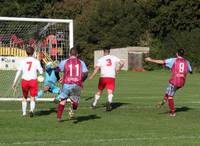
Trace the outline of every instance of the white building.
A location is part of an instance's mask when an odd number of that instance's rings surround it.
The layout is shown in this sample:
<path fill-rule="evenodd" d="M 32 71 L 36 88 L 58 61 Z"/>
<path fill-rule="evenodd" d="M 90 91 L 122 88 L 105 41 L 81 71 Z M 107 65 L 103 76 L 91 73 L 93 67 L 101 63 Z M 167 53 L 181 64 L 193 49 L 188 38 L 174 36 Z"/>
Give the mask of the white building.
<path fill-rule="evenodd" d="M 144 54 L 148 54 L 149 52 L 149 47 L 128 47 L 124 48 L 116 48 L 109 50 L 111 51 L 110 54 L 113 55 L 114 55 L 121 59 L 125 62 L 125 67 L 124 65 L 123 70 L 128 70 L 139 69 L 143 68 L 142 63 L 143 65 L 143 56 Z M 102 55 L 103 57 L 103 50 L 95 50 L 94 55 L 94 63 L 95 65 L 97 63 L 97 59 L 101 57 Z"/>

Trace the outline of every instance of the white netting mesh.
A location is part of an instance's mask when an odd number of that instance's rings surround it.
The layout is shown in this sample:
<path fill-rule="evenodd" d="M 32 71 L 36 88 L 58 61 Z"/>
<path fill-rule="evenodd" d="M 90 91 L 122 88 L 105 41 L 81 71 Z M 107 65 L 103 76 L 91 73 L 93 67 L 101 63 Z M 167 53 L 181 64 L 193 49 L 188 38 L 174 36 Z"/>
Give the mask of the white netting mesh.
<path fill-rule="evenodd" d="M 42 51 L 47 53 L 54 59 L 59 60 L 66 57 L 67 53 L 69 49 L 69 31 L 66 23 L 48 23 L 40 22 L 42 23 L 36 22 L 16 22 L 2 21 L 4 22 L 0 22 L 0 46 L 1 48 L 6 47 L 20 49 L 25 49 L 25 47 L 29 46 L 33 46 L 38 51 Z M 11 56 L 14 54 L 7 54 L 2 51 L 1 56 Z M 16 53 L 16 56 L 20 55 Z"/>
<path fill-rule="evenodd" d="M 10 97 L 14 96 L 16 97 L 21 95 L 21 90 L 18 85 L 18 92 L 13 94 L 11 87 L 16 71 L 15 69 L 16 63 L 19 59 L 19 57 L 26 57 L 25 49 L 28 45 L 34 47 L 37 53 L 42 52 L 44 53 L 47 60 L 55 60 L 59 61 L 65 59 L 68 55 L 69 48 L 70 44 L 69 35 L 69 23 L 57 22 L 47 22 L 23 21 L 18 21 L 16 18 L 16 21 L 12 21 L 0 20 L 0 83 L 1 81 L 0 88 L 0 97 Z"/>

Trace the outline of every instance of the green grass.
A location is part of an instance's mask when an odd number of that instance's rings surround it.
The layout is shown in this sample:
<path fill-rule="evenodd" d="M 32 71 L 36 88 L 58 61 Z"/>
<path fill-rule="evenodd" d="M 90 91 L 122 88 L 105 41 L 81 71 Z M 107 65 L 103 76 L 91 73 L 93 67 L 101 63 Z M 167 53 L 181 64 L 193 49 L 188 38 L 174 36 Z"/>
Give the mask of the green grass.
<path fill-rule="evenodd" d="M 130 72 L 123 72 L 117 76 L 116 90 L 114 100 L 116 108 L 109 112 L 105 112 L 106 93 L 104 93 L 99 101 L 97 109 L 93 110 L 89 108 L 93 96 L 97 88 L 98 76 L 92 81 L 86 81 L 84 89 L 82 93 L 79 109 L 76 112 L 76 120 L 68 120 L 67 113 L 64 113 L 63 118 L 63 122 L 57 124 L 56 117 L 56 112 L 55 112 L 57 105 L 50 103 L 38 102 L 37 105 L 36 115 L 32 118 L 27 117 L 25 118 L 21 117 L 21 102 L 0 102 L 0 145 L 16 145 L 43 146 L 41 145 L 51 146 L 55 145 L 60 146 L 116 146 L 199 146 L 200 144 L 200 94 L 200 75 L 198 74 L 188 75 L 186 86 L 182 89 L 178 91 L 175 97 L 175 105 L 178 111 L 176 117 L 169 117 L 167 111 L 168 109 L 166 105 L 160 109 L 156 109 L 155 105 L 161 100 L 165 90 L 170 73 L 168 72 L 157 71 L 153 72 L 136 73 Z"/>

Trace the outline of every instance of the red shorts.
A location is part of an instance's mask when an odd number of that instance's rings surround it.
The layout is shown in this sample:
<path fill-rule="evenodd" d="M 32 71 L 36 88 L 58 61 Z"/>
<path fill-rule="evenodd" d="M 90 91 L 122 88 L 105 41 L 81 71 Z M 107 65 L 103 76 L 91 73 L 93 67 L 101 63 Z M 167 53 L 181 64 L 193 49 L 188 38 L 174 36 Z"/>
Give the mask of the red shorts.
<path fill-rule="evenodd" d="M 38 90 L 38 84 L 37 80 L 29 80 L 29 81 L 22 79 L 21 84 L 23 95 L 26 99 L 28 97 L 28 93 L 30 92 L 30 96 L 34 97 L 37 96 Z"/>
<path fill-rule="evenodd" d="M 101 77 L 99 80 L 98 89 L 101 90 L 103 90 L 106 86 L 107 91 L 108 89 L 114 91 L 115 87 L 115 78 L 107 77 Z"/>

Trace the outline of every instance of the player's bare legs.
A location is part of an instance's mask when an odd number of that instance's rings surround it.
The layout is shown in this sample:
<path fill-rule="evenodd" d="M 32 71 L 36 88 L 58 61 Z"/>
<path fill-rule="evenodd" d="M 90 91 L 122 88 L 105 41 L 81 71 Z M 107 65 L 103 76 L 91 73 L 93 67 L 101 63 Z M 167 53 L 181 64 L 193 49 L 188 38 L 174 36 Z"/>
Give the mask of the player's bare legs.
<path fill-rule="evenodd" d="M 107 90 L 108 94 L 108 102 L 106 104 L 106 111 L 111 111 L 112 109 L 111 103 L 112 105 L 113 92 L 113 91 L 109 89 Z"/>
<path fill-rule="evenodd" d="M 25 116 L 26 116 L 27 103 L 27 99 L 24 97 L 22 97 L 22 115 Z"/>
<path fill-rule="evenodd" d="M 95 108 L 98 101 L 102 93 L 102 90 L 98 90 L 98 91 L 95 95 L 94 99 L 91 106 L 93 107 L 91 108 Z"/>
<path fill-rule="evenodd" d="M 164 94 L 166 95 L 164 96 L 163 100 L 158 103 L 157 107 L 160 108 L 166 103 L 167 103 L 168 99 L 168 94 Z"/>
<path fill-rule="evenodd" d="M 33 117 L 34 110 L 35 108 L 35 97 L 31 97 L 30 100 L 30 117 Z"/>

